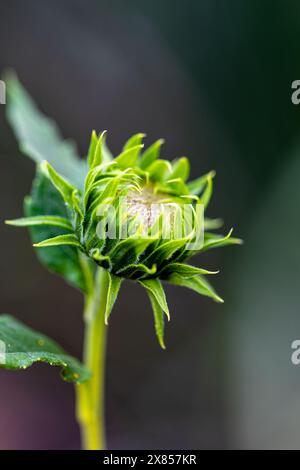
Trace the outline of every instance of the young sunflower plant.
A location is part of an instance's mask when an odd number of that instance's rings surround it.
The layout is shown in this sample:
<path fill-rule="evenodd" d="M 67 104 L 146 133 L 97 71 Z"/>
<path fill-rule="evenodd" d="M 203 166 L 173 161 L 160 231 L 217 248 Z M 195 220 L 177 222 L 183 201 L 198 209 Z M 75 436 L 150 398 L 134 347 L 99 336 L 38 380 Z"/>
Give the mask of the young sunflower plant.
<path fill-rule="evenodd" d="M 8 315 L 0 315 L 0 340 L 8 346 L 2 366 L 11 369 L 26 368 L 38 360 L 61 366 L 63 378 L 76 383 L 77 401 L 77 416 L 81 429 L 84 449 L 105 449 L 104 416 L 104 379 L 106 335 L 109 318 L 123 282 L 127 280 L 140 284 L 147 292 L 153 311 L 155 331 L 160 345 L 165 350 L 164 333 L 165 319 L 171 319 L 162 282 L 189 288 L 218 302 L 223 302 L 208 281 L 207 276 L 217 273 L 187 264 L 190 257 L 210 249 L 240 242 L 229 233 L 225 236 L 215 234 L 211 231 L 220 227 L 219 219 L 206 219 L 204 215 L 212 194 L 214 171 L 188 183 L 190 168 L 188 159 L 183 157 L 171 162 L 160 157 L 163 140 L 158 140 L 145 149 L 141 133 L 133 135 L 125 144 L 120 154 L 114 158 L 106 145 L 106 133 L 92 132 L 87 158 L 80 160 L 73 144 L 62 140 L 55 125 L 40 113 L 15 76 L 11 75 L 6 79 L 8 94 L 8 119 L 14 130 L 22 151 L 36 162 L 37 169 L 31 195 L 25 198 L 24 211 L 26 216 L 6 223 L 20 227 L 29 227 L 34 246 L 41 261 L 48 269 L 61 275 L 73 286 L 82 290 L 85 300 L 84 318 L 85 330 L 83 364 L 65 353 L 55 342 L 21 324 Z"/>

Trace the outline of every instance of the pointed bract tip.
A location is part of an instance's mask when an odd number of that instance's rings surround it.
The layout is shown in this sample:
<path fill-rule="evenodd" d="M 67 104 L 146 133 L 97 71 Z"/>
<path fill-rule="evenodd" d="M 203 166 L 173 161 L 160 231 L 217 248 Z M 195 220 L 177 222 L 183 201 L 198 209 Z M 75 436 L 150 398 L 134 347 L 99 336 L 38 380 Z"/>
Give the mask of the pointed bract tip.
<path fill-rule="evenodd" d="M 207 175 L 207 179 L 212 179 L 216 176 L 216 172 L 215 170 L 211 170 Z"/>
<path fill-rule="evenodd" d="M 163 338 L 158 338 L 158 342 L 161 348 L 161 349 L 166 350 L 166 346 Z"/>
<path fill-rule="evenodd" d="M 43 160 L 40 164 L 40 167 L 41 171 L 47 175 L 48 175 L 49 164 L 47 160 Z"/>

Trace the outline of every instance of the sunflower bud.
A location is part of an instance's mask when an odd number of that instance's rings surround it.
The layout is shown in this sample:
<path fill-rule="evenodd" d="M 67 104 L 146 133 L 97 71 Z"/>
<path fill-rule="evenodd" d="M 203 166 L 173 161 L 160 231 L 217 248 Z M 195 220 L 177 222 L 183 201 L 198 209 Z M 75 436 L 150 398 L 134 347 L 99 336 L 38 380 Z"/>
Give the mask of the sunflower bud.
<path fill-rule="evenodd" d="M 197 233 L 199 235 L 203 221 L 195 209 L 193 202 L 198 201 L 197 197 L 190 195 L 181 175 L 183 172 L 187 176 L 188 160 L 182 159 L 173 167 L 168 161 L 157 159 L 160 147 L 156 142 L 150 150 L 140 157 L 141 144 L 137 144 L 141 138 L 141 134 L 137 134 L 126 144 L 122 153 L 116 159 L 105 163 L 103 156 L 98 157 L 96 145 L 93 157 L 90 161 L 90 169 L 86 179 L 83 197 L 83 216 L 79 222 L 77 235 L 87 255 L 94 259 L 96 263 L 118 276 L 133 279 L 147 279 L 161 276 L 171 262 L 185 259 L 188 255 L 188 248 Z M 184 171 L 176 171 L 180 165 Z M 149 161 L 145 163 L 145 154 Z"/>
<path fill-rule="evenodd" d="M 192 256 L 212 248 L 240 241 L 231 237 L 231 230 L 226 237 L 207 232 L 207 228 L 213 229 L 219 226 L 219 221 L 204 219 L 204 213 L 212 194 L 214 172 L 209 173 L 187 184 L 190 168 L 188 159 L 183 157 L 171 162 L 160 158 L 160 152 L 163 141 L 158 140 L 144 151 L 142 142 L 144 134 L 136 134 L 127 141 L 117 158 L 112 157 L 106 145 L 104 131 L 99 137 L 93 131 L 88 154 L 88 168 L 83 188 L 77 188 L 62 176 L 47 162 L 42 163 L 41 168 L 43 172 L 63 198 L 67 209 L 68 218 L 49 216 L 31 217 L 10 222 L 15 225 L 54 225 L 68 232 L 43 241 L 35 245 L 40 248 L 61 245 L 70 245 L 74 247 L 99 266 L 106 269 L 109 281 L 106 322 L 123 279 L 137 280 L 148 292 L 154 312 L 156 332 L 160 343 L 163 347 L 163 312 L 169 317 L 169 312 L 160 280 L 165 280 L 169 283 L 188 287 L 219 302 L 223 302 L 208 282 L 205 276 L 213 272 L 183 263 Z"/>

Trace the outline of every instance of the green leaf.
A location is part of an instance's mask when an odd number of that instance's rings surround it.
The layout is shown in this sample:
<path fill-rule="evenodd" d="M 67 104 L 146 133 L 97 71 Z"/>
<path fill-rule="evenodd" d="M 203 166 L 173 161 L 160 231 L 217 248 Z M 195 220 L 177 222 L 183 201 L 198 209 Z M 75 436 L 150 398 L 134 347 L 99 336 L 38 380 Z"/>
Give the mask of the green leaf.
<path fill-rule="evenodd" d="M 44 225 L 49 226 L 53 226 L 63 228 L 67 230 L 73 230 L 72 225 L 68 219 L 62 217 L 56 216 L 36 216 L 34 217 L 27 217 L 11 220 L 4 221 L 6 224 L 18 227 L 42 226 Z"/>
<path fill-rule="evenodd" d="M 128 267 L 128 265 L 135 264 L 138 260 L 140 256 L 145 250 L 153 241 L 150 237 L 148 238 L 141 238 L 133 236 L 126 239 L 122 240 L 115 245 L 108 254 L 110 258 L 116 272 L 123 268 Z"/>
<path fill-rule="evenodd" d="M 186 278 L 174 273 L 170 277 L 165 280 L 171 284 L 177 285 L 189 288 L 202 295 L 207 296 L 219 303 L 224 303 L 223 299 L 218 295 L 210 284 L 203 276 L 199 276 L 190 278 Z"/>
<path fill-rule="evenodd" d="M 139 165 L 142 170 L 146 170 L 150 164 L 151 165 L 160 155 L 160 151 L 162 144 L 163 146 L 164 141 L 163 139 L 159 139 L 144 151 L 141 157 Z"/>
<path fill-rule="evenodd" d="M 140 151 L 143 147 L 143 143 L 134 147 L 128 148 L 129 149 L 123 151 L 120 155 L 115 158 L 115 160 L 119 165 L 121 168 L 125 168 L 134 167 L 136 164 Z"/>
<path fill-rule="evenodd" d="M 90 169 L 102 164 L 104 159 L 103 156 L 103 144 L 105 140 L 105 137 L 106 131 L 103 131 L 98 138 L 96 143 L 91 143 L 89 153 L 93 150 L 91 146 L 95 145 L 94 152 L 94 153 L 91 157 L 89 156 L 89 163 Z M 95 138 L 92 134 L 92 139 L 94 140 Z"/>
<path fill-rule="evenodd" d="M 104 203 L 106 200 L 108 201 L 113 198 L 116 194 L 118 186 L 120 182 L 121 177 L 119 176 L 110 179 L 109 183 L 106 185 L 105 189 L 101 191 L 97 191 L 98 195 L 93 199 L 92 203 L 89 207 L 90 213 L 100 205 L 100 203 Z M 86 210 L 88 203 L 92 191 L 96 188 L 97 188 L 97 184 L 91 184 L 87 181 L 87 187 L 85 191 L 83 204 Z"/>
<path fill-rule="evenodd" d="M 211 175 L 209 174 L 207 178 L 207 183 L 204 191 L 201 197 L 200 198 L 200 203 L 204 205 L 204 207 L 205 209 L 208 205 L 210 201 L 212 195 L 213 189 L 213 181 Z"/>
<path fill-rule="evenodd" d="M 215 171 L 212 171 L 186 184 L 190 192 L 190 194 L 198 195 L 203 191 L 207 184 L 208 178 L 209 177 L 212 179 L 215 175 Z"/>
<path fill-rule="evenodd" d="M 108 163 L 112 161 L 114 157 L 113 156 L 113 155 L 109 149 L 106 143 L 106 139 L 104 139 L 102 145 L 102 151 L 103 159 L 103 163 Z"/>
<path fill-rule="evenodd" d="M 111 313 L 113 307 L 117 298 L 121 285 L 123 279 L 110 273 L 107 270 L 107 273 L 109 277 L 109 281 L 108 286 L 106 303 L 105 316 L 105 323 L 107 326 L 108 322 L 108 319 Z"/>
<path fill-rule="evenodd" d="M 218 229 L 222 227 L 224 223 L 222 219 L 219 218 L 215 219 L 205 218 L 204 223 L 204 228 L 209 230 L 213 230 Z"/>
<path fill-rule="evenodd" d="M 161 276 L 164 278 L 174 273 L 180 275 L 181 277 L 188 278 L 200 275 L 209 275 L 216 274 L 220 271 L 210 271 L 200 268 L 185 264 L 181 263 L 173 263 L 171 264 L 170 264 L 162 271 Z"/>
<path fill-rule="evenodd" d="M 150 176 L 150 178 L 154 181 L 163 181 L 167 179 L 170 175 L 172 171 L 172 167 L 170 162 L 166 160 L 163 160 L 159 159 L 154 162 L 147 168 L 147 172 L 149 172 Z"/>
<path fill-rule="evenodd" d="M 123 148 L 123 151 L 125 151 L 136 147 L 141 145 L 142 143 L 142 141 L 145 136 L 145 134 L 143 133 L 138 133 L 129 138 L 128 140 L 125 144 Z"/>
<path fill-rule="evenodd" d="M 116 274 L 121 275 L 125 277 L 129 276 L 131 278 L 139 278 L 143 277 L 152 276 L 157 272 L 157 267 L 154 263 L 151 268 L 148 267 L 142 263 L 137 263 L 133 264 L 130 264 L 125 267 L 120 269 Z"/>
<path fill-rule="evenodd" d="M 186 196 L 193 197 L 195 196 L 189 196 L 187 187 L 180 177 L 175 179 L 169 179 L 165 182 L 156 184 L 156 188 L 157 192 L 165 193 L 169 195 L 172 194 L 172 195 L 181 197 Z"/>
<path fill-rule="evenodd" d="M 170 319 L 170 315 L 168 307 L 164 290 L 159 280 L 157 279 L 149 279 L 147 280 L 140 280 L 139 282 L 155 299 L 158 303 L 160 307 L 165 313 L 169 321 Z"/>
<path fill-rule="evenodd" d="M 56 171 L 47 161 L 43 161 L 40 167 L 41 169 L 50 180 L 54 186 L 61 195 L 66 204 L 71 208 L 73 205 L 73 194 L 78 190 L 72 185 L 64 178 L 56 172 Z"/>
<path fill-rule="evenodd" d="M 61 235 L 47 239 L 33 245 L 34 247 L 41 248 L 57 246 L 64 245 L 69 245 L 81 248 L 81 246 L 77 238 L 74 234 L 64 234 L 66 235 Z"/>
<path fill-rule="evenodd" d="M 173 169 L 169 179 L 173 179 L 180 178 L 184 181 L 188 179 L 190 171 L 190 165 L 189 160 L 185 157 L 181 157 L 181 158 L 174 162 L 173 165 Z"/>
<path fill-rule="evenodd" d="M 93 163 L 95 152 L 98 141 L 98 139 L 97 134 L 95 130 L 93 130 L 91 136 L 91 138 L 88 152 L 87 159 L 89 168 L 91 168 Z"/>
<path fill-rule="evenodd" d="M 87 380 L 90 376 L 89 371 L 76 359 L 70 356 L 56 343 L 44 335 L 31 329 L 9 315 L 3 314 L 0 317 L 0 339 L 4 344 L 5 348 L 3 356 L 0 362 L 0 367 L 11 370 L 21 370 L 26 369 L 37 362 L 44 362 L 50 365 L 62 367 L 62 378 L 67 381 L 81 383 Z"/>
<path fill-rule="evenodd" d="M 104 261 L 106 265 L 105 269 L 111 269 L 112 267 L 110 257 L 105 255 L 102 255 L 100 249 L 98 248 L 94 248 L 90 250 L 89 255 L 92 259 L 100 265 L 102 265 Z"/>
<path fill-rule="evenodd" d="M 55 246 L 57 247 L 41 248 L 36 251 L 39 260 L 51 271 L 62 276 L 68 283 L 86 293 L 87 288 L 80 261 L 80 253 L 78 249 L 72 246 Z M 30 217 L 51 216 L 68 218 L 68 216 L 65 205 L 60 195 L 46 176 L 42 172 L 38 171 L 33 184 L 31 196 L 26 198 L 24 208 L 26 216 Z M 69 232 L 59 227 L 43 225 L 38 227 L 32 226 L 29 228 L 31 236 L 32 242 L 35 243 Z M 92 266 L 93 261 L 89 262 Z"/>
<path fill-rule="evenodd" d="M 217 248 L 222 247 L 228 245 L 237 244 L 241 244 L 243 243 L 241 239 L 231 237 L 231 235 L 233 230 L 232 228 L 226 236 L 213 234 L 206 232 L 204 238 L 204 246 L 198 251 L 203 252 L 213 248 Z"/>
<path fill-rule="evenodd" d="M 149 297 L 151 304 L 153 312 L 154 318 L 154 324 L 156 333 L 158 340 L 159 343 L 162 349 L 166 349 L 164 341 L 164 313 L 159 303 L 156 298 L 152 293 L 151 291 L 147 289 L 147 293 Z"/>
<path fill-rule="evenodd" d="M 158 267 L 166 261 L 173 257 L 178 251 L 185 247 L 188 242 L 188 238 L 183 238 L 181 239 L 169 240 L 163 243 L 158 244 L 157 248 L 154 249 L 148 256 L 143 259 L 143 263 L 151 266 L 156 263 Z"/>
<path fill-rule="evenodd" d="M 20 146 L 21 151 L 37 163 L 40 163 L 45 160 L 55 167 L 58 172 L 65 177 L 77 187 L 82 189 L 87 169 L 86 162 L 80 160 L 73 142 L 63 140 L 55 123 L 40 112 L 27 92 L 13 73 L 9 73 L 5 78 L 8 98 L 6 107 L 8 120 L 13 129 Z"/>

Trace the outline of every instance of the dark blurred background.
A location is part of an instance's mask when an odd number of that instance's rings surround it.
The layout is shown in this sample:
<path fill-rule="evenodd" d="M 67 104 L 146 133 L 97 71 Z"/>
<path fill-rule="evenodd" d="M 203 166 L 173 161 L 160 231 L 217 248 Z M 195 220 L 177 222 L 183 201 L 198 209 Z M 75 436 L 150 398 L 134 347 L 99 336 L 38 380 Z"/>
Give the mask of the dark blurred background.
<path fill-rule="evenodd" d="M 220 306 L 185 289 L 167 288 L 172 317 L 166 333 L 167 352 L 161 351 L 155 338 L 151 310 L 143 289 L 129 283 L 123 288 L 113 313 L 109 332 L 107 379 L 107 428 L 109 449 L 300 448 L 300 370 L 290 362 L 292 340 L 300 338 L 299 291 L 300 267 L 299 240 L 300 108 L 291 104 L 291 82 L 300 78 L 300 3 L 296 0 L 186 0 L 107 2 L 99 0 L 0 0 L 0 69 L 13 68 L 42 110 L 57 121 L 64 136 L 76 140 L 81 154 L 86 154 L 91 129 L 109 129 L 108 143 L 115 153 L 132 133 L 141 131 L 147 133 L 148 143 L 159 137 L 166 138 L 164 156 L 170 158 L 186 155 L 191 159 L 193 178 L 214 168 L 217 172 L 216 185 L 209 215 L 225 217 L 225 231 L 234 225 L 236 234 L 245 239 L 245 245 L 216 251 L 197 260 L 197 264 L 209 268 L 221 268 L 221 273 L 213 281 L 226 302 Z M 32 250 L 27 232 L 5 227 L 2 220 L 22 215 L 23 196 L 29 193 L 35 169 L 33 163 L 21 154 L 5 119 L 5 106 L 0 106 L 0 146 L 1 164 L 0 183 L 1 253 L 0 311 L 10 313 L 31 326 L 53 337 L 69 351 L 80 358 L 82 339 L 82 297 L 57 277 L 43 269 Z M 62 382 L 55 368 L 40 364 L 20 373 L 0 371 L 0 449 L 75 449 L 79 447 L 79 432 L 73 415 L 74 401 L 73 386 Z"/>

